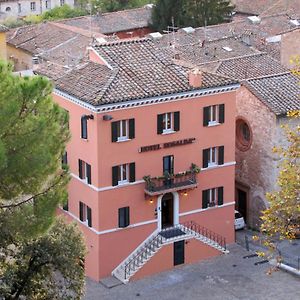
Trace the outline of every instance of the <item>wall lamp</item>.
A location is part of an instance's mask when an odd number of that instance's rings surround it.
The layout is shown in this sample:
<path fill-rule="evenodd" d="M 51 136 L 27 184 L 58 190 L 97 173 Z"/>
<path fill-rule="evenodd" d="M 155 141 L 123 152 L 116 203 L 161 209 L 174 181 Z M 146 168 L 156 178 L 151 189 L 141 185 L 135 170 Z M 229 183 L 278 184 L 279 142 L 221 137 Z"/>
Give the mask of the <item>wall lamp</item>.
<path fill-rule="evenodd" d="M 113 119 L 114 118 L 110 115 L 104 115 L 103 118 L 104 121 L 109 121 Z"/>

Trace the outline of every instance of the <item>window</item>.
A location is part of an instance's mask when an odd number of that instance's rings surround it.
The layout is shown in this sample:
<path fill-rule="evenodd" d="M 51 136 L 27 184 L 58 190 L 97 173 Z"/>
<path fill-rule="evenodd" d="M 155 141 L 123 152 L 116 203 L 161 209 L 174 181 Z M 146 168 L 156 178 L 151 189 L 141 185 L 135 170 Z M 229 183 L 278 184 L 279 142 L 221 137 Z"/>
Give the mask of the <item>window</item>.
<path fill-rule="evenodd" d="M 62 156 L 62 165 L 67 165 L 68 163 L 67 155 L 67 151 L 66 150 Z"/>
<path fill-rule="evenodd" d="M 121 229 L 122 228 L 129 226 L 130 222 L 130 220 L 129 207 L 118 208 L 118 225 Z"/>
<path fill-rule="evenodd" d="M 180 130 L 180 112 L 167 112 L 169 113 L 159 114 L 157 117 L 157 134 L 162 134 L 175 132 Z"/>
<path fill-rule="evenodd" d="M 36 3 L 35 2 L 31 2 L 30 5 L 30 7 L 31 11 L 35 11 L 36 9 Z"/>
<path fill-rule="evenodd" d="M 60 0 L 60 6 L 63 6 L 65 4 L 65 0 Z"/>
<path fill-rule="evenodd" d="M 18 13 L 21 13 L 22 9 L 21 7 L 21 3 L 18 3 Z"/>
<path fill-rule="evenodd" d="M 119 142 L 124 141 L 135 138 L 135 120 L 133 119 L 128 119 L 130 120 L 126 120 L 116 121 L 111 123 L 112 137 L 112 142 Z"/>
<path fill-rule="evenodd" d="M 8 12 L 12 11 L 11 10 L 11 7 L 6 7 L 5 11 Z"/>
<path fill-rule="evenodd" d="M 213 207 L 219 205 L 217 206 L 223 205 L 223 200 L 224 188 L 222 187 L 216 187 L 218 188 L 213 188 L 205 190 L 202 191 L 202 208 L 205 209 L 209 207 Z"/>
<path fill-rule="evenodd" d="M 79 159 L 79 178 L 85 180 L 89 184 L 91 184 L 91 165 Z"/>
<path fill-rule="evenodd" d="M 251 147 L 252 141 L 252 131 L 251 131 L 249 123 L 244 119 L 238 119 L 236 122 L 236 145 L 238 149 L 242 151 L 246 151 Z"/>
<path fill-rule="evenodd" d="M 82 202 L 79 202 L 79 215 L 80 221 L 85 223 L 90 227 L 92 227 L 92 213 L 91 208 Z"/>
<path fill-rule="evenodd" d="M 223 165 L 224 163 L 224 146 L 221 146 L 217 147 L 213 147 L 206 149 L 203 150 L 203 168 L 206 168 L 218 165 Z"/>
<path fill-rule="evenodd" d="M 68 200 L 64 203 L 63 208 L 63 210 L 68 211 Z"/>
<path fill-rule="evenodd" d="M 125 184 L 129 182 L 134 182 L 135 180 L 135 163 L 131 163 L 127 164 L 124 164 L 112 167 L 112 186 L 115 186 Z"/>
<path fill-rule="evenodd" d="M 206 107 L 204 107 L 203 112 L 203 126 L 210 126 L 218 124 L 224 123 L 225 119 L 225 105 L 223 104 L 219 104 L 221 105 L 214 105 Z"/>
<path fill-rule="evenodd" d="M 93 120 L 94 118 L 94 116 L 92 115 L 83 115 L 81 118 L 81 138 L 83 139 L 87 139 L 88 137 L 88 133 L 87 122 L 89 119 Z"/>

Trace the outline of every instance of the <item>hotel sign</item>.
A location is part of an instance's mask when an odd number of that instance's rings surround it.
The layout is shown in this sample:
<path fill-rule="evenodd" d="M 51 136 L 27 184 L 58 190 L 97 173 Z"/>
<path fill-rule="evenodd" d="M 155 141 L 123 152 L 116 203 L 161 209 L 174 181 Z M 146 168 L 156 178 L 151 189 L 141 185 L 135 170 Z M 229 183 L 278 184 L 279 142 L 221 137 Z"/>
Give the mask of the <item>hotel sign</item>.
<path fill-rule="evenodd" d="M 187 138 L 189 139 L 185 139 L 169 142 L 164 143 L 160 144 L 157 144 L 140 147 L 139 150 L 140 153 L 145 152 L 159 150 L 165 148 L 169 148 L 184 145 L 191 144 L 197 139 L 195 138 Z"/>

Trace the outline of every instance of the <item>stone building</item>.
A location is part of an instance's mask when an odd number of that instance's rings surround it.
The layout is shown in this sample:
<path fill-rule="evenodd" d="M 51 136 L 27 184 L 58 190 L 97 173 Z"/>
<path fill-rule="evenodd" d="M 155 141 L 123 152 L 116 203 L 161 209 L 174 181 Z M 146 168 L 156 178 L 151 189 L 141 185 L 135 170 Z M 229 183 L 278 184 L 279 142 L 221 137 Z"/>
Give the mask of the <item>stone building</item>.
<path fill-rule="evenodd" d="M 286 113 L 291 110 L 300 110 L 300 91 L 299 84 L 300 78 L 289 71 L 278 62 L 267 55 L 262 53 L 240 57 L 222 61 L 214 71 L 218 74 L 220 74 L 239 79 L 242 83 L 241 87 L 237 92 L 236 135 L 236 207 L 243 215 L 247 222 L 248 226 L 255 228 L 259 228 L 261 211 L 267 207 L 266 193 L 271 192 L 277 189 L 276 183 L 278 172 L 277 164 L 280 158 L 271 151 L 274 146 L 286 145 L 286 139 L 280 125 L 285 124 L 292 126 L 300 125 L 299 120 L 291 120 L 286 117 Z"/>
<path fill-rule="evenodd" d="M 4 19 L 8 17 L 16 17 L 14 18 L 25 17 L 31 15 L 39 15 L 45 12 L 58 6 L 62 6 L 65 4 L 69 5 L 70 7 L 74 7 L 74 0 L 0 0 L 0 19 Z"/>

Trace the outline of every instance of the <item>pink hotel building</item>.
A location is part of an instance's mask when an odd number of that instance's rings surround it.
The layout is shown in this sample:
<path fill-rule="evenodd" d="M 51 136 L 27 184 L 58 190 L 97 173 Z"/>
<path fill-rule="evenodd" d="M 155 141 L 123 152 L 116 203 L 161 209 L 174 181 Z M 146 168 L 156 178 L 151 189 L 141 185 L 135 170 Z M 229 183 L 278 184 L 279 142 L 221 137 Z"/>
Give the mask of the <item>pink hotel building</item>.
<path fill-rule="evenodd" d="M 149 38 L 131 41 L 121 41 L 97 45 L 89 49 L 90 61 L 55 80 L 54 100 L 69 113 L 69 125 L 72 137 L 64 157 L 70 168 L 72 178 L 69 187 L 69 202 L 61 211 L 68 219 L 78 222 L 84 234 L 88 251 L 85 264 L 87 277 L 97 280 L 113 275 L 124 282 L 166 270 L 180 264 L 191 263 L 227 252 L 226 245 L 234 242 L 234 207 L 235 149 L 235 100 L 238 83 L 228 78 L 194 69 L 190 71 L 177 64 L 155 47 Z"/>

